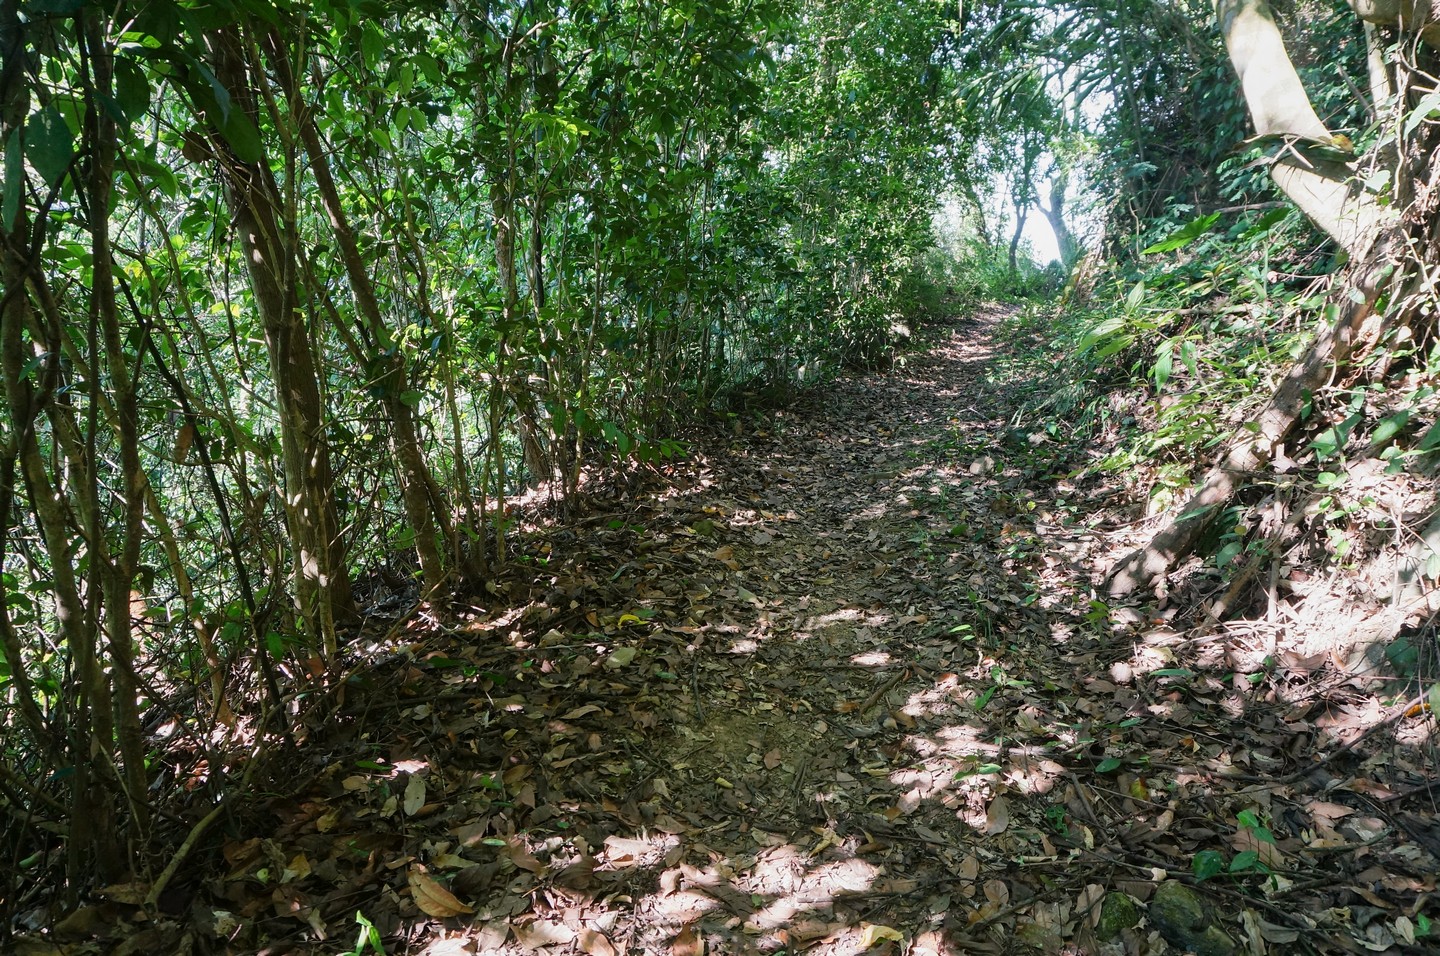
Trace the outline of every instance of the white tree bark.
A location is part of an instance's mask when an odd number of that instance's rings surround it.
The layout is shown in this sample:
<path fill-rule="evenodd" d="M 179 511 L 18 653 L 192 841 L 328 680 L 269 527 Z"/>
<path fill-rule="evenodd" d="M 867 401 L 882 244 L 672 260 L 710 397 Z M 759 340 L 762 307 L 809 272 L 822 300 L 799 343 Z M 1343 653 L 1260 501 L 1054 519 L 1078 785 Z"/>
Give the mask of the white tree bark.
<path fill-rule="evenodd" d="M 1335 140 L 1317 115 L 1288 55 L 1268 3 L 1263 0 L 1216 0 L 1216 14 L 1231 61 L 1239 79 L 1248 109 L 1259 135 L 1284 137 L 1329 146 Z M 1283 151 L 1271 166 L 1272 177 L 1281 190 L 1314 222 L 1354 258 L 1362 258 L 1391 215 L 1359 186 L 1344 163 L 1309 158 L 1292 148 Z"/>
<path fill-rule="evenodd" d="M 1437 22 L 1436 12 L 1429 0 L 1347 0 L 1348 4 L 1360 19 L 1373 24 L 1395 26 L 1401 29 L 1416 32 L 1427 45 L 1434 47 L 1440 46 L 1440 22 Z"/>

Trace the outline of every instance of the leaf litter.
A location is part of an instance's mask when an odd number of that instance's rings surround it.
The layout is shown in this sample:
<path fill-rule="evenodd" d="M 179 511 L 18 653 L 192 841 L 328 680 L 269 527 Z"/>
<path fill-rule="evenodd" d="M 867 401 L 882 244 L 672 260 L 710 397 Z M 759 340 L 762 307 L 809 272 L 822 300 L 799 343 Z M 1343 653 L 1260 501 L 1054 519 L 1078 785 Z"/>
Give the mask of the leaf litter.
<path fill-rule="evenodd" d="M 1440 831 L 1434 817 L 1433 718 L 1427 707 L 1279 650 L 1266 668 L 1243 673 L 1229 664 L 1214 622 L 1180 608 L 1110 607 L 1097 600 L 1091 582 L 1123 543 L 1128 511 L 1098 479 L 1067 477 L 1075 448 L 1010 427 L 1021 384 L 999 371 L 992 352 L 1001 309 L 948 326 L 931 347 L 884 372 L 843 377 L 780 411 L 743 411 L 681 463 L 603 499 L 570 523 L 533 523 L 511 571 L 450 623 L 399 616 L 335 689 L 295 703 L 304 737 L 296 750 L 269 756 L 264 789 L 239 796 L 209 850 L 162 895 L 158 920 L 141 916 L 145 887 L 115 887 L 20 952 L 361 953 L 495 954 L 958 953 L 1180 953 L 1191 944 L 1168 923 L 1169 885 L 1185 883 L 1216 952 L 1422 952 L 1433 946 Z"/>

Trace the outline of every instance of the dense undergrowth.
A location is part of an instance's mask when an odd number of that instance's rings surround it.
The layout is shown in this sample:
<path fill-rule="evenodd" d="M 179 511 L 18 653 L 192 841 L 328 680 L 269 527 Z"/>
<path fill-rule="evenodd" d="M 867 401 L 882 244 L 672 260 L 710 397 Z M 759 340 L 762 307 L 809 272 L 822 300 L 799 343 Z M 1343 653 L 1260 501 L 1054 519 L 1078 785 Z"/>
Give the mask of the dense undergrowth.
<path fill-rule="evenodd" d="M 1333 254 L 1294 214 L 1280 208 L 1226 217 L 1205 216 L 1151 242 L 1137 261 L 1106 263 L 1086 286 L 1068 288 L 1058 303 L 1031 306 L 1012 321 L 1014 341 L 1024 344 L 1009 374 L 1031 380 L 1031 396 L 1014 420 L 1016 438 L 1054 447 L 1055 472 L 1108 485 L 1129 502 L 1128 513 L 1139 528 L 1177 512 L 1227 441 L 1240 440 L 1298 354 L 1335 318 Z M 1210 600 L 1209 609 L 1219 619 L 1271 614 L 1285 592 L 1297 608 L 1307 579 L 1345 582 L 1311 599 L 1328 614 L 1348 603 L 1357 644 L 1367 636 L 1384 646 L 1401 634 L 1389 657 L 1407 675 L 1433 674 L 1440 657 L 1434 615 L 1423 605 L 1407 610 L 1388 632 L 1368 632 L 1364 622 L 1403 606 L 1440 573 L 1434 488 L 1440 465 L 1440 349 L 1434 339 L 1402 329 L 1306 399 L 1302 427 L 1277 460 L 1275 475 L 1261 476 L 1217 518 L 1191 560 L 1160 593 L 1173 588 Z M 1060 364 L 1071 372 L 1057 388 L 1044 379 L 1043 371 Z"/>

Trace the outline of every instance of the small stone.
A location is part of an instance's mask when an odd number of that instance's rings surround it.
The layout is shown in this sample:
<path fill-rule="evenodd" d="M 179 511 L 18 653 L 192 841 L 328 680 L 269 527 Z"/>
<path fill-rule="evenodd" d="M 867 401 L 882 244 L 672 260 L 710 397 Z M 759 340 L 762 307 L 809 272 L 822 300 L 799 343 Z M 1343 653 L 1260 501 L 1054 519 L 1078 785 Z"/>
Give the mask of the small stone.
<path fill-rule="evenodd" d="M 1216 922 L 1210 907 L 1204 897 L 1177 881 L 1170 880 L 1161 883 L 1148 907 L 1149 920 L 1167 941 L 1182 952 L 1191 952 L 1198 956 L 1234 956 L 1238 947 Z"/>
<path fill-rule="evenodd" d="M 1097 939 L 1105 943 L 1118 937 L 1123 930 L 1138 925 L 1140 918 L 1140 913 L 1134 901 L 1128 895 L 1118 892 L 1109 892 L 1105 897 L 1101 905 L 1100 917 L 1096 930 Z"/>

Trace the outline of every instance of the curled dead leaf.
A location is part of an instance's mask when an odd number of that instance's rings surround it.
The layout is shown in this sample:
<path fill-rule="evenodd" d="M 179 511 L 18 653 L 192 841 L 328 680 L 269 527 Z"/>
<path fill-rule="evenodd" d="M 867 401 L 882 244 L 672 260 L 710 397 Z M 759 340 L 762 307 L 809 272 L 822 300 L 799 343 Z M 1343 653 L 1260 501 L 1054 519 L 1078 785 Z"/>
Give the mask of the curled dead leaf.
<path fill-rule="evenodd" d="M 671 943 L 671 956 L 704 956 L 706 948 L 704 939 L 696 934 L 692 925 L 685 925 Z"/>
<path fill-rule="evenodd" d="M 888 926 L 876 924 L 867 924 L 862 931 L 860 943 L 861 947 L 868 950 L 883 941 L 904 942 L 904 936 L 900 931 Z"/>
<path fill-rule="evenodd" d="M 427 874 L 424 867 L 417 864 L 412 866 L 408 872 L 408 880 L 414 901 L 420 910 L 430 916 L 443 919 L 474 912 L 474 908 L 461 902 L 447 889 Z"/>

